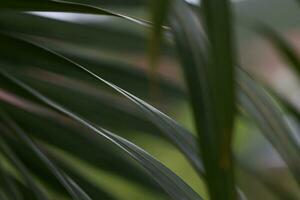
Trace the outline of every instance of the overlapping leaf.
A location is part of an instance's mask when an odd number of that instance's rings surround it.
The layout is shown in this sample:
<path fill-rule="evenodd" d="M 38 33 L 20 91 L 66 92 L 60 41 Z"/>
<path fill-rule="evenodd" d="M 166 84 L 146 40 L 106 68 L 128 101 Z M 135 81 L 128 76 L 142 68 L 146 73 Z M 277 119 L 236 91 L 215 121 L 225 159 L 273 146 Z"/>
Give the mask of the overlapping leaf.
<path fill-rule="evenodd" d="M 56 66 L 45 67 L 45 65 L 41 66 L 39 62 L 36 62 L 42 67 L 50 70 L 56 70 L 61 65 L 67 68 L 81 72 L 85 72 L 92 77 L 108 86 L 120 94 L 124 95 L 125 97 L 138 106 L 148 120 L 154 124 L 160 130 L 162 134 L 178 147 L 187 157 L 200 174 L 203 174 L 203 167 L 198 155 L 198 151 L 194 144 L 195 142 L 194 138 L 183 128 L 173 120 L 150 105 L 139 99 L 133 95 L 113 84 L 101 78 L 95 74 L 84 67 L 75 63 L 68 59 L 48 50 L 40 48 L 29 43 L 26 43 L 3 35 L 3 44 L 7 43 L 7 48 L 14 46 L 13 50 L 17 47 L 19 50 L 23 49 L 27 49 L 28 54 L 30 50 L 30 52 L 40 56 L 38 57 L 49 61 L 48 66 L 50 62 L 51 63 L 56 63 Z M 10 53 L 8 48 L 6 51 L 2 53 L 8 57 L 13 55 Z M 19 56 L 19 59 L 23 59 L 28 60 L 24 54 Z M 12 56 L 10 60 L 13 58 Z"/>
<path fill-rule="evenodd" d="M 104 9 L 88 5 L 80 3 L 67 2 L 58 0 L 49 1 L 29 0 L 25 2 L 26 1 L 18 0 L 12 0 L 10 1 L 2 1 L 0 4 L 0 10 L 5 11 L 38 11 L 61 12 L 71 12 L 75 13 L 92 14 L 105 15 L 118 17 L 140 24 L 147 26 L 147 22 L 124 15 L 117 13 Z"/>
<path fill-rule="evenodd" d="M 7 146 L 1 138 L 1 150 L 8 158 L 19 171 L 22 175 L 27 183 L 29 188 L 30 188 L 37 200 L 46 200 L 48 199 L 44 193 L 41 189 L 37 184 L 33 178 L 30 174 L 28 170 L 12 151 L 9 146 Z"/>
<path fill-rule="evenodd" d="M 156 160 L 144 151 L 138 147 L 126 140 L 104 129 L 97 127 L 74 113 L 66 109 L 60 105 L 52 101 L 35 90 L 14 77 L 6 72 L 2 70 L 1 74 L 12 82 L 25 90 L 29 93 L 37 98 L 46 104 L 54 109 L 59 111 L 96 133 L 110 141 L 124 151 L 143 166 L 152 176 L 155 181 L 165 190 L 168 195 L 174 199 L 202 199 L 195 192 L 178 177 Z"/>
<path fill-rule="evenodd" d="M 210 195 L 212 199 L 235 199 L 235 189 L 233 177 L 233 170 L 231 151 L 231 135 L 235 108 L 234 93 L 234 72 L 233 53 L 231 41 L 230 13 L 229 8 L 229 1 L 220 1 L 218 6 L 218 3 L 214 1 L 204 1 L 204 10 L 206 17 L 206 24 L 208 27 L 208 38 L 211 43 L 211 47 L 207 44 L 207 40 L 203 36 L 203 32 L 198 18 L 188 6 L 183 1 L 177 1 L 174 4 L 174 14 L 171 18 L 171 24 L 180 58 L 182 62 L 182 67 L 189 92 L 195 120 L 200 142 L 200 146 L 205 168 Z M 217 16 L 215 12 L 219 12 L 222 14 Z M 223 31 L 224 25 L 228 26 Z"/>
<path fill-rule="evenodd" d="M 78 187 L 74 187 L 74 185 L 70 183 L 69 178 L 65 175 L 63 171 L 56 166 L 40 149 L 31 139 L 31 138 L 27 136 L 27 134 L 23 132 L 24 131 L 2 111 L 1 112 L 1 117 L 5 124 L 6 123 L 9 127 L 9 128 L 13 130 L 18 136 L 33 152 L 44 164 L 49 170 L 66 189 L 72 198 L 78 200 L 90 200 L 90 198 L 82 189 Z M 10 156 L 11 152 L 7 154 Z"/>

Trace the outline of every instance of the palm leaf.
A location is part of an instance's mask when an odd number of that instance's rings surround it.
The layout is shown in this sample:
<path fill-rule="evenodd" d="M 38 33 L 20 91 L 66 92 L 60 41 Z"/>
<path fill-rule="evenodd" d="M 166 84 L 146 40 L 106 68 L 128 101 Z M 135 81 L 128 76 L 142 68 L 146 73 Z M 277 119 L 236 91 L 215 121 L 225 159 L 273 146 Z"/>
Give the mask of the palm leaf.
<path fill-rule="evenodd" d="M 297 73 L 299 77 L 300 74 L 300 60 L 296 53 L 295 54 L 295 49 L 292 48 L 291 45 L 277 33 L 269 27 L 267 25 L 261 24 L 257 29 L 258 32 L 268 39 L 268 40 L 272 42 L 272 44 L 275 48 L 291 66 Z"/>
<path fill-rule="evenodd" d="M 65 189 L 52 174 L 37 157 L 32 156 L 32 152 L 22 144 L 22 143 L 12 139 L 7 136 L 5 139 L 7 143 L 12 148 L 13 148 L 15 152 L 18 156 L 20 160 L 40 182 L 47 186 L 52 191 L 56 191 L 54 192 L 63 196 L 68 196 L 67 192 Z M 92 199 L 96 199 L 97 197 L 101 197 L 110 200 L 116 199 L 110 194 L 101 188 L 94 185 L 80 175 L 73 169 L 65 164 L 61 161 L 56 158 L 49 153 L 46 148 L 43 148 L 43 151 L 55 164 L 57 166 L 62 170 L 67 173 L 68 176 L 72 177 L 73 180 L 79 183 L 80 187 L 89 194 Z M 39 146 L 40 148 L 44 146 Z"/>
<path fill-rule="evenodd" d="M 85 193 L 85 192 L 78 187 L 74 187 L 72 183 L 71 185 L 68 177 L 49 159 L 40 149 L 31 139 L 32 138 L 28 137 L 26 133 L 24 133 L 22 129 L 4 113 L 2 111 L 1 116 L 1 117 L 4 121 L 18 136 L 36 155 L 45 165 L 64 187 L 65 187 L 72 198 L 79 200 L 89 200 L 90 198 Z"/>
<path fill-rule="evenodd" d="M 10 147 L 6 145 L 2 139 L 1 140 L 1 150 L 13 164 L 20 172 L 26 181 L 29 187 L 34 194 L 37 200 L 46 200 L 48 199 L 42 190 L 41 190 L 39 185 L 37 185 L 37 184 L 30 174 L 28 170 L 24 165 L 17 157 L 10 148 Z"/>
<path fill-rule="evenodd" d="M 261 128 L 262 132 L 269 140 L 285 161 L 289 167 L 295 178 L 297 181 L 299 178 L 299 165 L 300 161 L 299 152 L 299 146 L 295 142 L 290 128 L 282 116 L 282 112 L 278 108 L 278 107 L 272 100 L 264 90 L 260 87 L 245 73 L 241 71 L 239 74 L 240 81 L 238 83 L 240 88 L 243 88 L 239 98 L 241 104 L 248 114 L 250 114 L 252 117 Z"/>
<path fill-rule="evenodd" d="M 199 158 L 197 149 L 193 149 L 195 145 L 190 145 L 195 142 L 192 136 L 188 133 L 178 124 L 173 120 L 158 110 L 124 90 L 113 84 L 101 78 L 94 73 L 90 71 L 86 68 L 82 66 L 75 63 L 69 59 L 62 57 L 55 53 L 45 49 L 39 48 L 35 45 L 11 38 L 12 37 L 3 36 L 3 44 L 7 43 L 7 48 L 14 46 L 21 50 L 22 49 L 27 49 L 27 51 L 31 50 L 31 53 L 39 54 L 40 58 L 44 58 L 50 62 L 55 62 L 58 64 L 56 66 L 63 64 L 64 66 L 74 70 L 78 69 L 79 72 L 83 71 L 90 75 L 111 88 L 115 91 L 124 96 L 129 100 L 138 106 L 148 120 L 156 126 L 160 131 L 163 136 L 167 138 L 181 150 L 185 154 L 197 171 L 201 174 L 203 174 L 203 169 L 202 164 Z M 19 59 L 27 59 L 22 50 L 22 55 L 20 55 Z M 8 56 L 13 55 L 8 51 L 2 53 Z M 53 68 L 54 69 L 52 64 L 50 67 L 53 72 Z M 44 64 L 43 67 L 47 70 L 51 70 L 46 68 Z"/>
<path fill-rule="evenodd" d="M 225 14 L 221 16 L 225 22 L 218 18 L 214 19 L 215 21 L 209 22 L 211 27 L 208 34 L 212 44 L 211 52 L 208 53 L 206 47 L 204 47 L 207 42 L 198 36 L 204 31 L 200 28 L 199 20 L 193 12 L 186 4 L 180 1 L 176 1 L 174 8 L 174 15 L 171 19 L 171 24 L 177 46 L 183 67 L 182 67 L 188 87 L 198 134 L 199 135 L 200 145 L 204 163 L 210 195 L 212 199 L 235 199 L 235 191 L 232 168 L 231 143 L 231 135 L 234 112 L 234 94 L 233 63 L 229 27 L 221 31 L 224 36 L 212 34 L 213 29 L 217 29 L 219 34 L 222 27 L 219 23 L 228 23 L 230 17 Z M 228 14 L 229 10 L 227 1 L 222 1 L 221 5 L 213 7 L 222 12 Z M 205 11 L 210 12 L 217 12 L 207 4 Z M 221 37 L 219 41 L 215 41 L 217 37 Z M 207 15 L 213 15 L 208 12 Z M 207 1 L 203 3 L 209 4 Z M 214 14 L 214 17 L 218 16 Z"/>
<path fill-rule="evenodd" d="M 265 136 L 281 156 L 296 179 L 298 179 L 299 145 L 284 118 L 274 99 L 263 89 L 259 83 L 242 70 L 234 69 L 236 56 L 234 55 L 231 10 L 229 1 L 203 0 L 201 7 L 191 6 L 182 0 L 170 1 L 152 1 L 151 15 L 152 23 L 131 16 L 135 16 L 146 3 L 138 0 L 121 1 L 117 0 L 106 2 L 91 0 L 46 1 L 32 0 L 25 2 L 18 0 L 0 2 L 0 42 L 2 46 L 0 53 L 1 78 L 0 83 L 0 107 L 9 113 L 9 118 L 1 118 L 0 129 L 2 131 L 0 149 L 5 159 L 15 166 L 18 177 L 10 170 L 0 168 L 0 199 L 38 199 L 47 198 L 42 189 L 52 191 L 63 198 L 70 196 L 74 199 L 96 199 L 100 198 L 115 199 L 115 197 L 81 174 L 79 170 L 51 152 L 53 148 L 74 157 L 84 163 L 143 186 L 160 195 L 162 189 L 173 199 L 200 199 L 199 195 L 171 171 L 140 148 L 124 139 L 133 132 L 152 134 L 158 139 L 166 139 L 182 152 L 201 178 L 205 178 L 211 199 L 246 199 L 245 195 L 235 184 L 233 173 L 233 158 L 231 150 L 232 130 L 235 112 L 235 104 L 256 122 Z M 173 38 L 181 61 L 194 116 L 198 138 L 194 136 L 185 128 L 164 113 L 137 97 L 148 98 L 151 86 L 155 80 L 162 91 L 159 106 L 168 106 L 169 102 L 186 103 L 187 95 L 178 82 L 172 82 L 160 76 L 148 76 L 145 70 L 138 70 L 140 62 L 144 62 L 146 40 L 145 27 L 150 27 L 150 63 L 153 68 L 157 63 L 159 56 L 173 63 Z M 287 61 L 299 72 L 299 60 L 290 46 L 272 30 L 263 26 L 259 31 L 268 36 Z M 70 22 L 42 17 L 33 11 L 90 14 L 109 17 L 102 18 L 100 22 Z M 269 181 L 268 177 L 244 165 L 241 160 L 237 159 L 237 166 L 250 173 L 278 198 L 293 199 L 294 195 L 278 188 L 279 184 Z M 283 98 L 285 107 L 297 117 L 299 112 Z M 172 30 L 165 26 L 168 17 Z M 122 134 L 116 135 L 106 129 Z M 203 31 L 200 22 L 205 22 Z M 237 98 L 235 98 L 235 85 L 237 89 Z M 113 20 L 119 18 L 124 20 Z"/>
<path fill-rule="evenodd" d="M 0 9 L 3 11 L 38 11 L 61 12 L 71 12 L 76 13 L 91 14 L 106 15 L 111 16 L 118 17 L 143 25 L 148 26 L 147 22 L 124 15 L 120 14 L 104 9 L 80 3 L 76 3 L 57 0 L 53 1 L 42 2 L 38 0 L 30 0 L 25 2 L 21 0 L 14 0 L 10 1 L 4 1 L 0 3 Z"/>
<path fill-rule="evenodd" d="M 160 51 L 161 47 L 160 46 L 162 42 L 163 32 L 163 25 L 166 21 L 167 18 L 170 5 L 170 1 L 168 0 L 155 0 L 151 2 L 151 12 L 153 25 L 151 29 L 151 33 L 149 43 L 150 49 L 149 53 L 150 57 L 150 65 L 153 69 L 155 67 L 159 54 L 160 56 Z"/>
<path fill-rule="evenodd" d="M 30 87 L 6 72 L 2 71 L 2 75 L 20 87 L 21 87 L 29 93 L 37 98 L 46 104 L 54 109 L 59 111 L 96 133 L 110 141 L 121 149 L 138 162 L 151 174 L 153 178 L 165 191 L 171 198 L 176 199 L 202 199 L 195 192 L 178 177 L 174 174 L 167 168 L 152 157 L 144 151 L 128 141 L 102 128 L 97 127 L 84 119 L 59 105 L 47 98 Z"/>
<path fill-rule="evenodd" d="M 23 198 L 23 197 L 17 185 L 16 184 L 14 179 L 12 179 L 12 177 L 8 175 L 8 173 L 4 171 L 2 166 L 0 166 L 0 182 L 2 182 L 2 188 L 4 188 L 4 192 L 5 191 L 10 194 L 8 195 L 11 196 L 11 199 L 16 200 L 22 200 Z"/>

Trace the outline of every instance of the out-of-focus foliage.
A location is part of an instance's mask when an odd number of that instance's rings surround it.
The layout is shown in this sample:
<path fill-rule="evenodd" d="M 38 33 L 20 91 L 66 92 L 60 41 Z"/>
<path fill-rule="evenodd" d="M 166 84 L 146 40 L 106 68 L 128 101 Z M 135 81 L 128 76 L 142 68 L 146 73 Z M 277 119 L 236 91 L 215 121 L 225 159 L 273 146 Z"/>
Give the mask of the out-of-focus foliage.
<path fill-rule="evenodd" d="M 204 0 L 198 3 L 180 0 L 167 1 L 157 0 L 148 1 L 136 0 L 87 1 L 77 0 L 1 0 L 0 6 L 0 199 L 14 200 L 29 199 L 73 199 L 77 200 L 102 199 L 158 199 L 191 200 L 210 199 L 214 200 L 253 199 L 299 199 L 300 161 L 299 130 L 295 129 L 299 122 L 299 110 L 271 87 L 267 88 L 240 65 L 239 41 L 236 36 L 236 22 L 268 39 L 297 73 L 300 65 L 296 51 L 275 31 L 259 19 L 236 19 L 238 4 L 227 0 Z"/>

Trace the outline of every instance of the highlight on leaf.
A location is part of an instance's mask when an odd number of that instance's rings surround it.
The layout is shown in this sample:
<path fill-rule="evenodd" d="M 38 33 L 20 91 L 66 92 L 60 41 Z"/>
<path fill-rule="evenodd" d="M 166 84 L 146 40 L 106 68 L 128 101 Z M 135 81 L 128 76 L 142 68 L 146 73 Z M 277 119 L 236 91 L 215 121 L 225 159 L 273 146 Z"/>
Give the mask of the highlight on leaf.
<path fill-rule="evenodd" d="M 179 0 L 130 0 L 90 1 L 76 0 L 1 0 L 0 6 L 0 199 L 9 200 L 37 199 L 120 200 L 141 199 L 145 200 L 184 199 L 192 200 L 209 199 L 215 200 L 252 199 L 299 199 L 300 161 L 299 137 L 300 109 L 299 95 L 294 92 L 299 86 L 297 82 L 290 83 L 289 77 L 277 72 L 281 67 L 274 58 L 281 56 L 287 67 L 299 79 L 298 43 L 289 39 L 291 30 L 297 33 L 295 6 L 290 1 L 272 2 L 268 0 L 254 1 L 205 0 L 201 1 Z M 266 39 L 278 54 L 270 58 L 264 46 L 256 42 L 257 37 Z M 153 89 L 160 93 L 153 100 Z"/>

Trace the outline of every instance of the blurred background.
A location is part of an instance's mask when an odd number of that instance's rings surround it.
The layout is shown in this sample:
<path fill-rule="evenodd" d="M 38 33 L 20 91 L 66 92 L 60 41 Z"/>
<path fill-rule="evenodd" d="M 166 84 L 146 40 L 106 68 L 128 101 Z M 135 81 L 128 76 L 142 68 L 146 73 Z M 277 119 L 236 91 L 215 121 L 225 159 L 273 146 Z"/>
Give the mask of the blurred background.
<path fill-rule="evenodd" d="M 12 31 L 21 32 L 24 36 L 37 43 L 54 50 L 99 74 L 104 78 L 116 84 L 153 105 L 169 115 L 194 133 L 194 128 L 189 107 L 184 90 L 184 85 L 178 60 L 170 36 L 166 35 L 159 63 L 155 69 L 150 69 L 148 59 L 148 46 L 149 30 L 124 20 L 112 17 L 69 13 L 38 12 L 16 13 L 8 13 L 0 12 L 0 26 Z M 25 74 L 32 78 L 43 82 L 36 85 L 41 90 L 47 91 L 47 95 L 67 105 L 72 109 L 94 122 L 108 128 L 119 134 L 145 149 L 190 184 L 197 191 L 205 196 L 206 192 L 203 182 L 181 154 L 170 144 L 157 137 L 156 129 L 143 122 L 135 122 L 135 115 L 141 114 L 133 105 L 123 98 L 83 76 L 78 80 L 79 74 L 64 73 L 73 77 L 71 78 L 29 67 Z M 280 32 L 293 46 L 296 50 L 300 50 L 300 6 L 293 0 L 232 0 L 235 14 L 236 45 L 239 63 L 245 68 L 256 78 L 267 86 L 273 88 L 300 109 L 300 98 L 299 81 L 291 70 L 287 68 L 280 56 L 265 39 L 259 36 L 253 29 L 257 22 L 264 22 Z M 257 180 L 257 176 L 265 177 L 265 180 L 278 183 L 277 187 L 282 188 L 291 194 L 291 199 L 300 199 L 300 191 L 281 158 L 264 137 L 251 119 L 245 115 L 241 114 L 236 118 L 235 131 L 235 155 L 242 160 L 246 168 L 253 169 L 246 172 L 237 168 L 237 178 L 242 188 L 250 199 L 277 199 L 263 183 Z M 129 200 L 141 199 L 145 200 L 162 199 L 152 192 L 115 174 L 99 169 L 84 162 L 53 146 L 53 153 L 65 161 L 69 165 L 77 165 L 76 170 L 120 199 Z M 143 0 L 71 0 L 76 2 L 95 5 L 134 17 L 144 19 L 149 19 L 149 3 Z M 300 141 L 299 125 L 288 116 L 285 117 L 294 129 L 296 140 Z M 194 6 L 199 6 L 202 1 L 192 0 L 186 0 Z M 113 113 L 110 107 L 113 103 L 118 114 Z M 2 95 L 7 97 L 11 95 L 2 91 Z M 26 109 L 31 109 L 30 105 L 25 105 Z M 145 134 L 144 129 L 150 130 Z M 104 89 L 99 91 L 98 86 Z M 111 121 L 117 121 L 117 125 Z"/>

